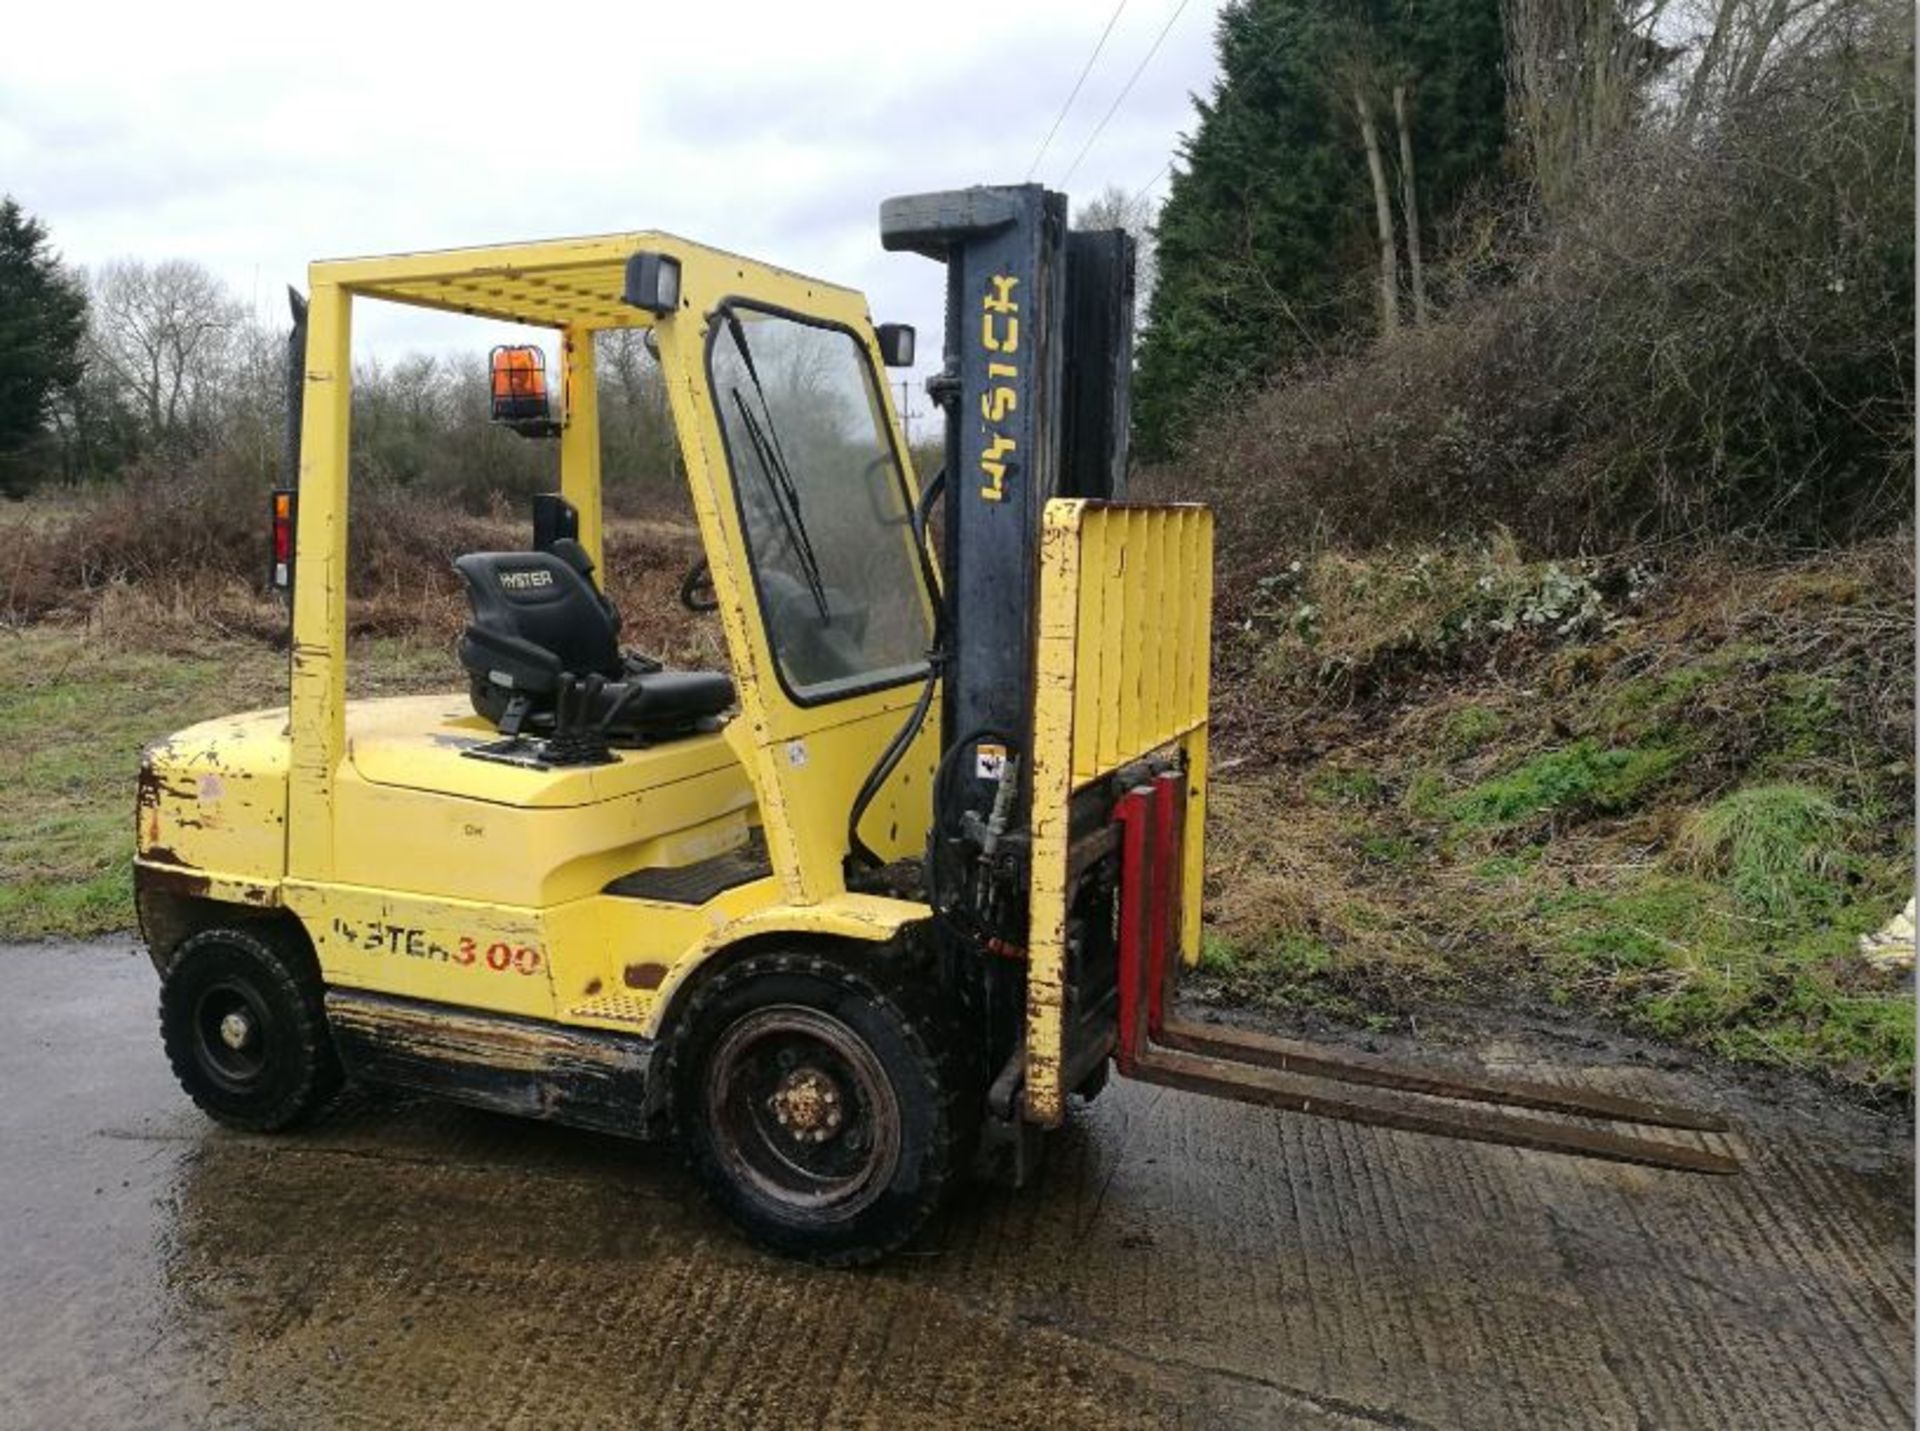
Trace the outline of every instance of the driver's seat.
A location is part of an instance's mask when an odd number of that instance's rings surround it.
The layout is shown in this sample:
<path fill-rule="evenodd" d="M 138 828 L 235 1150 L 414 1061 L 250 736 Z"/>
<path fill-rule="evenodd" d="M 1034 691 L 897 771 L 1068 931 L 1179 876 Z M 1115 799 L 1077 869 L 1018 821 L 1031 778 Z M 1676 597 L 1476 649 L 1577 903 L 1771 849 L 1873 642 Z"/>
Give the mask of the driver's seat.
<path fill-rule="evenodd" d="M 459 640 L 458 656 L 470 677 L 474 709 L 508 735 L 554 732 L 563 691 L 573 694 L 568 717 L 617 743 L 645 743 L 708 729 L 735 699 L 732 680 L 718 672 L 671 672 L 649 657 L 621 652 L 619 612 L 592 581 L 593 562 L 578 541 L 561 537 L 543 551 L 470 553 L 453 562 L 466 587 L 472 619 Z"/>

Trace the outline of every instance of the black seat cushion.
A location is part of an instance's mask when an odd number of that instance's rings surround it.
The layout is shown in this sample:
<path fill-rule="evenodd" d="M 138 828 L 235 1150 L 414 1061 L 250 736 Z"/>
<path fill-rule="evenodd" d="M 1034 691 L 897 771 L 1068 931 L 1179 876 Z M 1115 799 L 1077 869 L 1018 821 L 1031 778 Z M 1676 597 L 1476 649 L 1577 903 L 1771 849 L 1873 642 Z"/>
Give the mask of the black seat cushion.
<path fill-rule="evenodd" d="M 649 739 L 687 733 L 724 712 L 735 700 L 731 678 L 716 672 L 668 672 L 648 657 L 622 652 L 619 644 L 620 614 L 592 581 L 593 563 L 578 543 L 564 538 L 547 551 L 471 553 L 453 563 L 467 588 L 472 618 L 458 645 L 458 656 L 471 678 L 474 709 L 499 726 L 517 697 L 525 698 L 518 722 L 535 731 L 553 730 L 561 687 L 570 681 L 577 688 L 594 676 L 592 700 L 577 713 L 616 740 Z"/>
<path fill-rule="evenodd" d="M 687 672 L 661 671 L 631 676 L 626 684 L 638 693 L 621 709 L 619 724 L 643 731 L 686 727 L 722 712 L 734 701 L 734 688 L 730 677 L 718 672 L 698 671 Z"/>

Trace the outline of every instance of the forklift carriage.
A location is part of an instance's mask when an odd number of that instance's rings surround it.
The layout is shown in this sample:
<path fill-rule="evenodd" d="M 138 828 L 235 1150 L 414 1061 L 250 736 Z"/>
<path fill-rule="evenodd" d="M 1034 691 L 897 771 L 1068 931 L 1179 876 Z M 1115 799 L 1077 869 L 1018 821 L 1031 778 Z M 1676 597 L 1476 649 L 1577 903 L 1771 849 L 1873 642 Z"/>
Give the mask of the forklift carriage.
<path fill-rule="evenodd" d="M 142 927 L 162 983 L 162 1035 L 181 1083 L 211 1116 L 246 1129 L 279 1130 L 316 1112 L 345 1075 L 643 1138 L 670 1127 L 713 1199 L 763 1245 L 830 1263 L 871 1260 L 910 1238 L 986 1148 L 1021 1179 L 1043 1131 L 1117 1066 L 1123 1075 L 1306 1112 L 1658 1166 L 1726 1172 L 1733 1162 L 1709 1147 L 1461 1106 L 1488 1102 L 1592 1119 L 1715 1130 L 1717 1120 L 1663 1105 L 1507 1081 L 1471 1081 L 1180 1019 L 1176 972 L 1199 954 L 1207 759 L 1211 519 L 1203 507 L 1124 503 L 1133 297 L 1131 243 L 1123 234 L 1069 232 L 1063 196 L 1023 186 L 915 196 L 882 205 L 882 242 L 946 265 L 945 369 L 928 386 L 948 417 L 944 468 L 922 487 L 912 472 L 881 369 L 912 354 L 912 331 L 872 322 L 858 293 L 656 232 L 315 264 L 295 343 L 297 484 L 273 502 L 276 579 L 292 590 L 289 706 L 202 723 L 148 749 L 140 772 L 136 880 Z M 558 333 L 557 404 L 537 348 L 496 349 L 491 397 L 499 420 L 560 445 L 560 493 L 542 499 L 534 548 L 459 558 L 474 616 L 458 646 L 464 693 L 346 700 L 351 313 L 370 299 L 548 327 Z M 621 616 L 598 586 L 604 542 L 593 336 L 611 328 L 645 328 L 661 367 L 704 553 L 681 598 L 721 621 L 730 671 L 676 672 L 620 645 Z"/>

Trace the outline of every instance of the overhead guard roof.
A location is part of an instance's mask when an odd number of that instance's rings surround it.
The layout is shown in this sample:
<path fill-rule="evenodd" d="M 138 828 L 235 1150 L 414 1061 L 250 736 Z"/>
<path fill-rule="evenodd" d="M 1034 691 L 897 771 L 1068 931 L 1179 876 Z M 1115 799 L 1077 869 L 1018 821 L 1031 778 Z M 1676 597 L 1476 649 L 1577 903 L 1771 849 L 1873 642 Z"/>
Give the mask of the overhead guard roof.
<path fill-rule="evenodd" d="M 652 315 L 622 303 L 626 260 L 637 250 L 655 250 L 680 258 L 686 270 L 716 268 L 763 277 L 798 278 L 802 276 L 657 231 L 641 231 L 577 238 L 316 262 L 309 268 L 312 283 L 337 283 L 357 295 L 422 307 L 541 326 L 631 327 L 651 325 Z M 803 281 L 816 288 L 849 291 L 808 277 Z M 684 272 L 683 288 L 696 288 L 697 272 Z"/>

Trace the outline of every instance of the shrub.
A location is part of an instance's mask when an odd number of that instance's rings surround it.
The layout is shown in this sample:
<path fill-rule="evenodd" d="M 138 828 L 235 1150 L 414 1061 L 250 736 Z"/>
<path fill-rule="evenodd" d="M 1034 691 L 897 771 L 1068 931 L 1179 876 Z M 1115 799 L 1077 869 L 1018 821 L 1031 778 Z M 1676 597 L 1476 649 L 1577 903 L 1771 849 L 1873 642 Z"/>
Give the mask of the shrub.
<path fill-rule="evenodd" d="M 1709 129 L 1643 134 L 1589 163 L 1579 193 L 1546 216 L 1524 207 L 1500 219 L 1497 264 L 1478 254 L 1461 258 L 1502 278 L 1426 330 L 1323 358 L 1207 430 L 1162 482 L 1215 502 L 1226 561 L 1258 566 L 1280 546 L 1367 545 L 1507 529 L 1543 552 L 1614 549 L 1647 539 L 1737 532 L 1793 542 L 1844 539 L 1906 520 L 1913 494 L 1914 265 L 1913 113 L 1909 10 L 1858 45 L 1781 64 L 1763 87 Z"/>
<path fill-rule="evenodd" d="M 1727 796 L 1691 818 L 1683 837 L 1684 848 L 1695 869 L 1724 877 L 1736 902 L 1751 913 L 1770 918 L 1802 913 L 1831 903 L 1838 892 L 1834 880 L 1845 864 L 1842 842 L 1847 819 L 1841 809 L 1823 793 L 1797 784 L 1751 786 Z"/>

